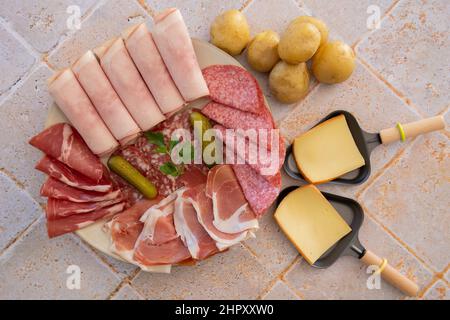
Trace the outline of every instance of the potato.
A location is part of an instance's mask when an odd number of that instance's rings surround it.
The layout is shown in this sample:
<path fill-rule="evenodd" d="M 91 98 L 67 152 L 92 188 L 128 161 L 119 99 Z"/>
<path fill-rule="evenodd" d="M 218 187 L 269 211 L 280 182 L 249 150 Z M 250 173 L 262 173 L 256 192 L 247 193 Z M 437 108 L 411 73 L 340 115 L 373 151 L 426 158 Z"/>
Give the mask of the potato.
<path fill-rule="evenodd" d="M 257 71 L 262 72 L 266 72 L 270 71 L 279 60 L 278 49 L 279 37 L 277 33 L 273 31 L 269 30 L 260 33 L 253 38 L 249 45 L 247 49 L 247 59 L 251 67 Z"/>
<path fill-rule="evenodd" d="M 330 84 L 340 83 L 348 79 L 355 69 L 355 55 L 352 49 L 345 43 L 338 41 L 334 41 L 328 43 L 321 47 L 313 59 L 312 66 L 312 71 L 316 79 L 320 82 Z"/>
<path fill-rule="evenodd" d="M 310 23 L 314 25 L 319 31 L 321 35 L 320 47 L 328 41 L 328 28 L 326 24 L 322 21 L 316 18 L 309 16 L 300 16 L 292 21 L 291 23 Z"/>
<path fill-rule="evenodd" d="M 231 55 L 239 55 L 247 45 L 250 39 L 250 31 L 245 15 L 238 10 L 229 10 L 216 17 L 211 26 L 210 31 L 211 43 L 216 46 L 225 51 Z"/>
<path fill-rule="evenodd" d="M 290 23 L 290 24 L 282 36 L 278 48 L 278 52 L 281 59 L 291 64 L 297 64 L 309 60 L 315 53 L 319 47 L 321 39 L 320 31 L 312 23 L 294 23 Z"/>
<path fill-rule="evenodd" d="M 292 103 L 297 101 L 304 97 L 308 91 L 309 85 L 309 74 L 307 68 L 306 63 L 302 63 L 294 65 L 281 61 L 272 69 L 269 78 L 269 85 L 274 96 L 280 101 L 284 103 Z"/>

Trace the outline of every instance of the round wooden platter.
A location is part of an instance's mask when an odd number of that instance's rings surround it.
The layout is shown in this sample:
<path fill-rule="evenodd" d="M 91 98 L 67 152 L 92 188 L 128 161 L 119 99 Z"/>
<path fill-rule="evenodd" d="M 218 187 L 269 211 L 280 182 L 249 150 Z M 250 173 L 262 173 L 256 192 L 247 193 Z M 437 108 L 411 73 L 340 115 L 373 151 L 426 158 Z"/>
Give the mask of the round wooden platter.
<path fill-rule="evenodd" d="M 201 68 L 211 65 L 218 64 L 228 64 L 241 66 L 238 61 L 228 54 L 207 42 L 196 39 L 193 39 L 192 42 Z M 124 260 L 110 251 L 110 240 L 105 232 L 102 230 L 105 222 L 104 220 L 99 220 L 99 221 L 87 227 L 77 231 L 76 232 L 83 240 L 96 249 L 108 255 L 120 260 Z M 54 124 L 62 122 L 68 122 L 68 120 L 60 110 L 56 104 L 53 104 L 49 111 L 45 126 L 48 127 Z M 170 271 L 170 266 L 154 266 L 145 271 L 169 273 Z M 191 103 L 186 107 L 190 108 L 192 107 L 201 108 L 207 101 L 207 99 L 200 99 Z M 101 159 L 106 165 L 107 158 Z"/>

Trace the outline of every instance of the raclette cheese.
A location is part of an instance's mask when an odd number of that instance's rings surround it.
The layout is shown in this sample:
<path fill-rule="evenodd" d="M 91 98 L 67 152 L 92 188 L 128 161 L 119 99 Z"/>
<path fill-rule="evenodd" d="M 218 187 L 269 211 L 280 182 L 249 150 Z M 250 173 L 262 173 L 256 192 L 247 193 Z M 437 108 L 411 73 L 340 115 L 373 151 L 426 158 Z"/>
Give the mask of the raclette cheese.
<path fill-rule="evenodd" d="M 315 184 L 330 181 L 365 165 L 364 159 L 358 149 L 348 126 L 344 115 L 339 115 L 328 120 L 318 125 L 295 139 L 293 145 L 293 153 L 298 168 L 305 179 L 311 183 Z"/>
<path fill-rule="evenodd" d="M 275 213 L 274 217 L 281 229 L 309 264 L 314 264 L 317 259 L 342 238 L 346 235 L 351 232 L 351 229 L 341 216 L 314 185 L 306 185 L 298 188 L 291 192 L 282 200 Z"/>

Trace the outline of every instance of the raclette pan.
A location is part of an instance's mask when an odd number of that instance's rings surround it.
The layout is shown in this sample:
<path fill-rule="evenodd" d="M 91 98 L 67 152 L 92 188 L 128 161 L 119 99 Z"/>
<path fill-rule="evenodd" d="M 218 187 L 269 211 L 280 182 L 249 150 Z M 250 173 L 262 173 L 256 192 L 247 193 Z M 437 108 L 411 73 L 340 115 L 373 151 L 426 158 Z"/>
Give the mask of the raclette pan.
<path fill-rule="evenodd" d="M 342 217 L 351 228 L 353 230 L 345 236 L 323 254 L 312 266 L 318 268 L 328 268 L 342 256 L 352 256 L 359 259 L 367 265 L 382 266 L 383 260 L 371 251 L 366 249 L 361 243 L 358 236 L 359 230 L 362 225 L 364 218 L 364 213 L 362 208 L 359 203 L 352 199 L 328 193 L 322 192 L 323 195 Z M 382 278 L 409 296 L 416 296 L 419 289 L 416 283 L 404 276 L 397 270 L 387 263 L 381 273 Z M 277 207 L 281 202 L 289 193 L 298 188 L 298 186 L 291 186 L 284 189 L 279 195 L 277 201 Z"/>
<path fill-rule="evenodd" d="M 403 139 L 397 126 L 395 127 L 381 130 L 380 133 L 370 133 L 362 130 L 354 116 L 350 112 L 339 110 L 331 113 L 319 122 L 317 125 L 332 118 L 340 115 L 344 115 L 350 131 L 359 151 L 365 161 L 365 165 L 336 179 L 332 180 L 332 182 L 343 184 L 360 184 L 367 180 L 371 173 L 370 156 L 371 152 L 378 146 L 382 144 L 386 144 Z M 443 116 L 437 116 L 402 125 L 405 137 L 414 137 L 418 135 L 446 128 Z M 306 181 L 297 168 L 293 155 L 291 146 L 290 145 L 287 150 L 284 164 L 284 168 L 287 174 L 292 178 L 301 181 Z"/>

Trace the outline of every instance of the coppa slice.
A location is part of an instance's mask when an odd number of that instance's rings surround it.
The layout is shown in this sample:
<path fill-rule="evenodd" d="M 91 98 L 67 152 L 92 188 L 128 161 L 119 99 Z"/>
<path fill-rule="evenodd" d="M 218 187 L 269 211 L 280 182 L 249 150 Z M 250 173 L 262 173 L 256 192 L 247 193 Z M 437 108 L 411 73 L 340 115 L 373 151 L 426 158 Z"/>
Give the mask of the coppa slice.
<path fill-rule="evenodd" d="M 97 182 L 103 177 L 103 167 L 98 157 L 93 154 L 76 130 L 66 123 L 58 123 L 46 129 L 37 135 L 30 139 L 29 143 L 46 154 L 58 160 L 89 178 Z"/>
<path fill-rule="evenodd" d="M 246 70 L 241 67 L 230 65 L 213 65 L 205 68 L 202 71 L 210 92 L 210 96 L 213 101 L 239 109 L 245 112 L 249 112 L 257 114 L 261 114 L 265 108 L 263 96 L 262 92 L 256 79 Z"/>
<path fill-rule="evenodd" d="M 83 214 L 95 211 L 102 208 L 107 207 L 122 201 L 122 197 L 119 197 L 114 199 L 96 202 L 91 202 L 79 203 L 66 200 L 62 200 L 53 198 L 49 198 L 47 202 L 46 211 L 46 216 L 48 220 L 52 220 L 64 218 L 72 215 Z"/>
<path fill-rule="evenodd" d="M 256 215 L 258 217 L 262 216 L 265 212 L 275 200 L 279 193 L 281 188 L 281 177 L 280 173 L 274 175 L 267 179 L 260 175 L 248 165 L 244 164 L 238 164 L 232 166 L 237 178 L 246 198 Z"/>

